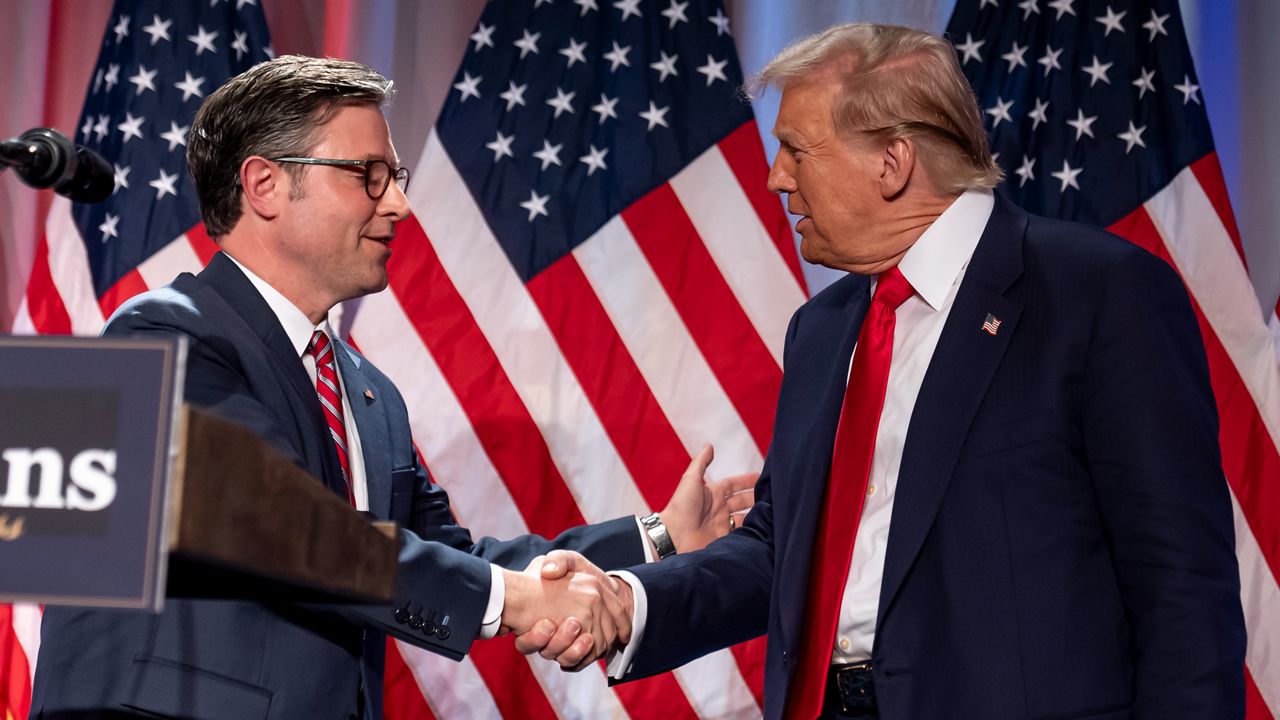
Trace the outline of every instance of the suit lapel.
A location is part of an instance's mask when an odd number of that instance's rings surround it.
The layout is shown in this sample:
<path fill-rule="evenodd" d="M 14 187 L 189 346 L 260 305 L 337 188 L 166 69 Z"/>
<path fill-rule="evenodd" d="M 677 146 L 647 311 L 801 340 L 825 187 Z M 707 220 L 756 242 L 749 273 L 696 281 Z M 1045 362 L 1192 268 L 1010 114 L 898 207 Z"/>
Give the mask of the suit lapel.
<path fill-rule="evenodd" d="M 386 416 L 380 404 L 381 400 L 374 394 L 361 368 L 363 359 L 353 351 L 347 343 L 340 340 L 336 356 L 342 379 L 344 392 L 348 400 L 359 435 L 365 472 L 370 512 L 380 518 L 390 517 L 391 492 L 391 448 L 389 442 L 390 435 Z"/>
<path fill-rule="evenodd" d="M 1017 325 L 1022 305 L 1004 294 L 1022 273 L 1022 243 L 1028 217 L 997 194 L 996 206 L 971 260 L 921 386 L 911 418 L 900 468 L 882 580 L 877 631 L 932 525 L 970 427 Z M 995 335 L 983 331 L 983 323 L 989 313 L 1001 321 Z"/>
<path fill-rule="evenodd" d="M 217 293 L 250 328 L 264 344 L 280 376 L 285 378 L 293 398 L 294 407 L 299 409 L 309 425 L 301 430 L 313 433 L 315 437 L 329 438 L 329 431 L 313 385 L 304 366 L 275 314 L 253 285 L 229 257 L 219 251 L 198 277 Z M 331 442 L 321 442 L 322 479 L 328 487 L 345 498 L 346 494 L 339 462 Z"/>

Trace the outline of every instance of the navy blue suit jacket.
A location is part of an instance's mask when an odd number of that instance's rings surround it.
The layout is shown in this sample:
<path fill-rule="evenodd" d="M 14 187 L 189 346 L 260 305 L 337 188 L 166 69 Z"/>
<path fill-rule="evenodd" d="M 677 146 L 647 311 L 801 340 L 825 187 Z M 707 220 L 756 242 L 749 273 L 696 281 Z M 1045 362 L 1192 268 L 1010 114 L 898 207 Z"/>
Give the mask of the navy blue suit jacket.
<path fill-rule="evenodd" d="M 478 635 L 491 584 L 490 562 L 521 569 L 534 556 L 560 546 L 579 550 L 604 568 L 644 562 L 643 546 L 633 517 L 569 531 L 552 541 L 530 536 L 502 542 L 487 537 L 477 542 L 454 522 L 445 492 L 430 481 L 413 448 L 405 404 L 390 380 L 343 342 L 336 355 L 362 443 L 371 514 L 400 523 L 402 540 L 395 606 L 319 607 L 280 602 L 169 599 L 162 614 L 49 607 L 44 617 L 31 717 L 47 719 L 68 711 L 113 710 L 195 719 L 356 718 L 363 691 L 366 718 L 380 718 L 385 632 L 458 660 Z M 184 274 L 166 288 L 137 297 L 121 307 L 105 328 L 106 335 L 182 334 L 189 340 L 185 400 L 249 427 L 345 498 L 344 482 L 312 383 L 273 312 L 236 265 L 220 253 L 199 276 Z M 403 607 L 448 630 L 426 635 L 394 620 L 393 610 Z"/>
<path fill-rule="evenodd" d="M 999 198 L 957 295 L 913 409 L 896 489 L 872 657 L 881 720 L 925 718 L 1240 718 L 1243 714 L 1244 632 L 1230 503 L 1217 448 L 1218 425 L 1200 335 L 1185 292 L 1172 268 L 1142 250 L 1097 229 L 1027 215 Z M 773 441 L 744 527 L 700 551 L 634 570 L 648 592 L 649 620 L 629 679 L 660 671 L 767 631 L 765 717 L 781 718 L 794 678 L 813 546 L 850 359 L 869 298 L 867 277 L 848 276 L 813 298 L 796 313 L 789 327 Z M 981 330 L 988 312 L 1002 321 L 995 336 Z"/>

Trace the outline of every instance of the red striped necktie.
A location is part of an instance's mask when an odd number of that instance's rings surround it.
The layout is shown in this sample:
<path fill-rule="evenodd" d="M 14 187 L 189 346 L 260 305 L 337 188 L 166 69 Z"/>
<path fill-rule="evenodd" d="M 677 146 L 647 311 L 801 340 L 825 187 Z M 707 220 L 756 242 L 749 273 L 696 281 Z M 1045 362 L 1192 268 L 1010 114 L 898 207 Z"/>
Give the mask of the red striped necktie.
<path fill-rule="evenodd" d="M 347 446 L 341 387 L 335 364 L 335 357 L 333 344 L 323 330 L 316 330 L 305 352 L 312 355 L 316 363 L 316 389 L 329 431 L 335 446 L 340 463 L 348 501 L 354 508 L 355 504 Z"/>
<path fill-rule="evenodd" d="M 787 718 L 808 720 L 817 716 L 822 709 L 823 697 L 844 590 L 848 578 L 856 533 L 865 499 L 880 416 L 882 412 L 890 366 L 897 307 L 915 292 L 896 266 L 881 274 L 858 338 L 835 439 L 830 476 L 817 533 L 809 583 L 796 679 L 789 696 Z"/>

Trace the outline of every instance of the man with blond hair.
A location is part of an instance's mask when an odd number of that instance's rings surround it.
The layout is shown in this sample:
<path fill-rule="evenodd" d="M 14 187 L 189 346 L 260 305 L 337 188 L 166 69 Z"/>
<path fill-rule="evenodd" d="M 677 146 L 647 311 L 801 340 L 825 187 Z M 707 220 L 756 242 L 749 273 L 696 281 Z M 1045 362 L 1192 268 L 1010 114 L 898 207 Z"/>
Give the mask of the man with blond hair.
<path fill-rule="evenodd" d="M 622 574 L 633 591 L 633 640 L 613 661 L 610 672 L 623 680 L 650 675 L 767 631 L 765 717 L 994 718 L 1241 718 L 1244 637 L 1229 496 L 1218 458 L 1216 416 L 1201 339 L 1184 289 L 1168 264 L 1097 228 L 1030 216 L 992 192 L 1002 177 L 990 154 L 977 105 L 950 44 L 934 35 L 901 27 L 855 24 L 835 27 L 789 47 L 763 69 L 758 82 L 783 92 L 774 131 L 781 145 L 768 181 L 773 191 L 787 194 L 805 259 L 851 273 L 803 305 L 791 321 L 772 446 L 746 524 L 700 552 Z M 542 653 L 558 655 L 566 638 L 553 638 Z"/>

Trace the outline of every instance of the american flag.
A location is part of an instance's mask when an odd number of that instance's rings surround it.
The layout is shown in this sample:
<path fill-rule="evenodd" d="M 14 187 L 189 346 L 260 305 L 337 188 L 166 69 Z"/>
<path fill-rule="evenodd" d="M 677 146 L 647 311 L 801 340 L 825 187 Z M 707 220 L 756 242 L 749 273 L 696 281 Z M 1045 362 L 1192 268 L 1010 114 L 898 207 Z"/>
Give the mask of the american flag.
<path fill-rule="evenodd" d="M 1100 225 L 1167 260 L 1180 274 L 1191 295 L 1202 330 L 1221 423 L 1220 440 L 1225 474 L 1232 491 L 1243 603 L 1249 635 L 1246 662 L 1249 719 L 1272 718 L 1280 709 L 1280 418 L 1280 374 L 1264 318 L 1272 313 L 1260 307 L 1252 288 L 1176 0 L 1101 1 L 1097 0 L 960 0 L 947 30 L 979 100 L 998 160 L 1008 176 L 1000 188 L 1030 212 Z"/>
<path fill-rule="evenodd" d="M 707 440 L 717 448 L 713 477 L 760 468 L 770 437 L 786 322 L 807 295 L 782 205 L 765 188 L 767 165 L 751 109 L 737 95 L 742 79 L 729 22 L 718 0 L 522 0 L 485 5 L 437 126 L 429 132 L 421 158 L 401 158 L 415 169 L 410 193 L 416 216 L 400 225 L 390 266 L 391 288 L 347 305 L 340 323 L 367 356 L 396 382 L 409 406 L 414 437 L 437 482 L 448 488 L 457 517 L 477 535 L 554 534 L 567 527 L 663 507 L 689 457 Z M 215 250 L 198 221 L 192 189 L 171 139 L 189 127 L 198 98 L 182 98 L 195 85 L 205 96 L 230 75 L 271 54 L 259 8 L 250 0 L 182 4 L 118 1 L 82 122 L 108 115 L 103 151 L 129 183 L 100 208 L 53 207 L 16 331 L 94 334 L 123 299 L 201 266 Z M 387 718 L 458 717 L 757 717 L 762 689 L 763 640 L 718 653 L 666 676 L 609 688 L 599 666 L 575 675 L 515 652 L 509 639 L 477 643 L 461 664 L 399 642 L 388 645 Z M 9 710 L 24 718 L 23 692 L 38 645 L 38 608 L 0 608 L 0 683 L 10 685 Z M 151 90 L 130 82 L 142 67 L 156 72 Z M 169 38 L 152 43 L 152 33 L 167 20 Z M 118 127 L 140 119 L 141 139 Z M 113 63 L 122 66 L 109 89 L 106 77 Z M 6 678 L 3 654 L 15 657 Z"/>

